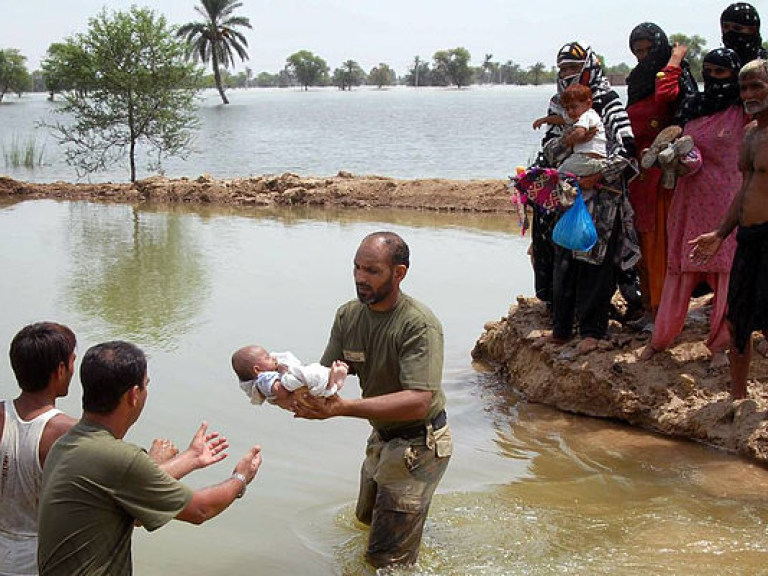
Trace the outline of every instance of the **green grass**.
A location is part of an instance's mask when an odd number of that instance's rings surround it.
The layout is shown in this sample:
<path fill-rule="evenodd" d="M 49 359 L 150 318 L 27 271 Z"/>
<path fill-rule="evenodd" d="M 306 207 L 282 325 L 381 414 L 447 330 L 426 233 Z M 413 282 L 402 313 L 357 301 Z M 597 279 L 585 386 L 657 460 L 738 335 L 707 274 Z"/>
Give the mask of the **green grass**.
<path fill-rule="evenodd" d="M 39 144 L 34 136 L 27 137 L 23 142 L 18 136 L 13 136 L 9 147 L 3 146 L 3 155 L 6 168 L 16 168 L 23 167 L 32 169 L 43 165 L 44 153 L 45 145 Z"/>

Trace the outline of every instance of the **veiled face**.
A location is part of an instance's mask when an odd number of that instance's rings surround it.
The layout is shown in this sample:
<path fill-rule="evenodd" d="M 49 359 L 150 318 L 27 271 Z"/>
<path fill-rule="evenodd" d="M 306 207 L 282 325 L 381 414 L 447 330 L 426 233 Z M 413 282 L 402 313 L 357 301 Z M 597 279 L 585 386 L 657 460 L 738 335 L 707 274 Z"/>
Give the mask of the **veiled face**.
<path fill-rule="evenodd" d="M 715 64 L 705 62 L 703 65 L 704 70 L 706 70 L 711 78 L 719 80 L 727 80 L 733 78 L 734 73 L 731 69 Z"/>
<path fill-rule="evenodd" d="M 751 35 L 756 35 L 759 31 L 757 26 L 753 26 L 745 25 L 733 22 L 721 22 L 721 32 L 724 33 L 731 32 L 735 32 L 740 34 Z"/>
<path fill-rule="evenodd" d="M 643 61 L 647 57 L 654 45 L 652 41 L 647 39 L 640 39 L 633 42 L 632 47 L 632 54 L 637 58 L 638 63 Z"/>
<path fill-rule="evenodd" d="M 559 68 L 558 74 L 561 79 L 567 78 L 576 75 L 580 73 L 584 66 L 584 64 L 579 62 L 567 62 L 560 65 Z"/>

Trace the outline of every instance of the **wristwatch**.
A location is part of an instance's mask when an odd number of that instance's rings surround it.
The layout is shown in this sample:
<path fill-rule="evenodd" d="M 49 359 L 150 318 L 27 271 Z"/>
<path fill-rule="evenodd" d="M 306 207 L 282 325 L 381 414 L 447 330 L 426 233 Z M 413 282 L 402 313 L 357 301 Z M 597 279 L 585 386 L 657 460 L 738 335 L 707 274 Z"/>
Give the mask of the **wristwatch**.
<path fill-rule="evenodd" d="M 242 483 L 242 488 L 238 494 L 237 494 L 236 498 L 241 498 L 245 494 L 247 486 L 247 480 L 245 475 L 238 472 L 234 472 L 231 477 L 232 478 Z"/>

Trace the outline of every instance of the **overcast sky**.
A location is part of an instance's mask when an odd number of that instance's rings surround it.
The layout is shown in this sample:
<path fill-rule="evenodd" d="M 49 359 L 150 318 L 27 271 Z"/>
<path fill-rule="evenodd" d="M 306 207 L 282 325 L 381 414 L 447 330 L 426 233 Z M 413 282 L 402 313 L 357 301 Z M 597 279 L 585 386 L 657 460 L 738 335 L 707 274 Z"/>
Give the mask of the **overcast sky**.
<path fill-rule="evenodd" d="M 720 0 L 433 0 L 244 0 L 237 13 L 250 19 L 253 29 L 245 30 L 249 45 L 250 60 L 247 65 L 256 73 L 263 71 L 275 72 L 284 67 L 286 56 L 305 48 L 324 58 L 332 69 L 348 59 L 356 60 L 366 71 L 380 62 L 386 62 L 400 75 L 404 74 L 416 55 L 428 61 L 437 50 L 463 46 L 471 52 L 473 65 L 479 65 L 487 52 L 498 62 L 511 60 L 525 67 L 540 61 L 551 67 L 558 48 L 567 41 L 577 40 L 604 55 L 608 65 L 634 61 L 626 43 L 633 26 L 645 21 L 657 22 L 667 33 L 698 34 L 706 39 L 708 49 L 720 46 L 719 15 L 730 2 Z M 49 45 L 77 32 L 86 31 L 88 19 L 104 7 L 110 10 L 125 9 L 133 5 L 149 7 L 165 15 L 171 24 L 180 24 L 201 19 L 192 8 L 198 0 L 4 0 L 0 16 L 0 48 L 18 48 L 28 58 L 27 65 L 30 70 L 37 69 Z M 768 2 L 760 1 L 753 3 L 767 18 Z"/>

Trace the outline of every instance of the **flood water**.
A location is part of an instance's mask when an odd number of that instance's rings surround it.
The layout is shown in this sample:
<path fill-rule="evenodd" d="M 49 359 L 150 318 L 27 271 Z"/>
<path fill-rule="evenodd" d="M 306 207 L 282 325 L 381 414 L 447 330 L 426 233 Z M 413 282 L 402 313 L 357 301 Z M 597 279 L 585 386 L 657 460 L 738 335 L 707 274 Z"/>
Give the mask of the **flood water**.
<path fill-rule="evenodd" d="M 133 539 L 136 575 L 372 575 L 362 560 L 367 532 L 352 518 L 367 423 L 346 418 L 309 423 L 271 406 L 253 407 L 239 389 L 228 363 L 233 349 L 255 341 L 274 351 L 290 350 L 307 363 L 321 356 L 336 307 L 354 296 L 351 259 L 362 236 L 384 227 L 400 233 L 411 245 L 412 265 L 403 290 L 428 304 L 444 324 L 446 343 L 444 381 L 456 452 L 432 504 L 418 568 L 406 573 L 447 575 L 674 574 L 721 575 L 768 574 L 768 471 L 696 444 L 676 441 L 608 422 L 568 415 L 519 400 L 505 385 L 473 369 L 469 353 L 485 322 L 502 317 L 517 294 L 531 294 L 532 277 L 525 255 L 527 239 L 520 239 L 509 216 L 460 216 L 407 212 L 155 208 L 73 202 L 31 201 L 0 206 L 0 294 L 0 342 L 7 344 L 21 325 L 46 318 L 67 323 L 78 333 L 80 355 L 97 342 L 117 338 L 133 340 L 148 353 L 151 384 L 144 414 L 126 439 L 147 446 L 153 437 L 168 437 L 183 447 L 203 419 L 230 438 L 230 459 L 184 480 L 196 488 L 226 479 L 236 459 L 254 442 L 264 445 L 264 465 L 245 498 L 201 528 L 174 521 L 151 535 L 138 528 Z M 14 397 L 17 389 L 7 360 L 0 364 L 0 398 Z M 80 388 L 76 378 L 61 408 L 79 416 Z M 351 377 L 342 394 L 357 395 L 357 381 Z"/>
<path fill-rule="evenodd" d="M 257 89 L 230 91 L 231 104 L 224 107 L 215 91 L 204 91 L 198 109 L 199 126 L 187 157 L 163 160 L 162 168 L 169 177 L 196 177 L 205 172 L 219 178 L 294 172 L 303 175 L 328 176 L 343 170 L 359 174 L 376 174 L 399 178 L 506 178 L 516 165 L 527 164 L 535 155 L 542 133 L 531 128 L 532 121 L 545 113 L 553 86 L 501 86 L 461 89 L 400 87 L 383 90 L 362 87 L 345 93 L 334 88 L 314 89 L 307 92 L 297 89 Z M 20 97 L 8 96 L 0 106 L 0 150 L 7 153 L 32 138 L 43 152 L 43 165 L 32 169 L 5 164 L 4 172 L 15 179 L 31 181 L 76 180 L 75 170 L 66 164 L 63 151 L 43 125 L 67 119 L 54 113 L 60 103 L 47 101 L 44 94 L 33 94 Z M 129 173 L 127 159 L 87 178 L 93 181 L 127 181 Z M 157 160 L 138 152 L 139 178 L 155 173 L 147 169 L 148 160 Z"/>

